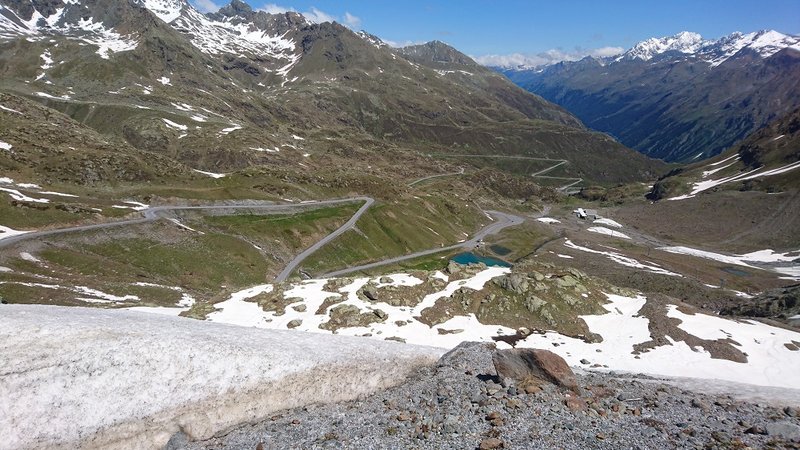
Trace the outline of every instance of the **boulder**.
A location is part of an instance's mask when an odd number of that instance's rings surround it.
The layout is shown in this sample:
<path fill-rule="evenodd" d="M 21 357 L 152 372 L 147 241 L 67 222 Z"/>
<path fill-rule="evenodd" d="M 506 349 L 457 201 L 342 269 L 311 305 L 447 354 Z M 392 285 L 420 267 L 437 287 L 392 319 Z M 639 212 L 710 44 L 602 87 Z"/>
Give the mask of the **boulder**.
<path fill-rule="evenodd" d="M 377 291 L 374 286 L 373 286 L 368 285 L 363 288 L 362 287 L 361 293 L 362 293 L 364 297 L 371 301 L 377 301 L 378 299 L 378 295 Z"/>
<path fill-rule="evenodd" d="M 529 285 L 527 277 L 518 273 L 513 273 L 505 276 L 494 278 L 493 283 L 505 290 L 511 291 L 517 293 L 524 293 L 528 291 Z"/>
<path fill-rule="evenodd" d="M 530 295 L 524 300 L 524 305 L 527 310 L 531 312 L 535 312 L 537 311 L 547 304 L 547 302 L 538 297 L 534 295 Z"/>
<path fill-rule="evenodd" d="M 288 322 L 287 327 L 291 329 L 299 327 L 301 324 L 302 326 L 302 320 L 298 319 L 295 319 Z"/>
<path fill-rule="evenodd" d="M 448 264 L 446 271 L 449 274 L 455 274 L 461 271 L 462 267 L 462 266 L 457 263 L 451 260 Z"/>
<path fill-rule="evenodd" d="M 564 359 L 551 351 L 540 349 L 511 349 L 495 351 L 492 358 L 495 368 L 500 377 L 509 378 L 521 384 L 528 383 L 531 379 L 535 379 L 552 383 L 564 388 L 577 392 L 579 388 L 574 374 Z"/>
<path fill-rule="evenodd" d="M 537 271 L 531 271 L 530 273 L 530 277 L 532 277 L 535 281 L 539 282 L 543 281 L 546 277 L 541 273 Z"/>
<path fill-rule="evenodd" d="M 556 278 L 556 284 L 560 287 L 573 287 L 579 284 L 579 280 L 571 275 L 566 275 L 562 277 Z"/>
<path fill-rule="evenodd" d="M 766 430 L 768 435 L 781 438 L 792 441 L 796 441 L 800 440 L 800 426 L 790 421 L 781 421 L 779 422 L 774 422 L 766 424 Z"/>

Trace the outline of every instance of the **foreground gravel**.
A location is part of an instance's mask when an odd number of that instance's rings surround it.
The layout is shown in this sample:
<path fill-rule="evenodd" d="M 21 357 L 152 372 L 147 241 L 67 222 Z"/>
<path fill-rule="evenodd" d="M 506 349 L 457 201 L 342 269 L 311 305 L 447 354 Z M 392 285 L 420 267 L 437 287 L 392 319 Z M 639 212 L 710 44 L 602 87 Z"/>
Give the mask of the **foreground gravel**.
<path fill-rule="evenodd" d="M 182 433 L 174 436 L 167 448 L 208 449 L 393 449 L 416 448 L 456 449 L 482 448 L 637 449 L 670 448 L 800 448 L 800 413 L 793 407 L 781 408 L 737 401 L 727 396 L 709 396 L 654 382 L 593 373 L 576 375 L 582 391 L 579 398 L 548 384 L 537 393 L 526 393 L 497 378 L 491 359 L 493 348 L 489 344 L 464 343 L 443 357 L 437 366 L 422 369 L 404 384 L 361 400 L 285 411 L 262 422 L 237 428 L 226 435 L 201 442 L 189 442 Z"/>

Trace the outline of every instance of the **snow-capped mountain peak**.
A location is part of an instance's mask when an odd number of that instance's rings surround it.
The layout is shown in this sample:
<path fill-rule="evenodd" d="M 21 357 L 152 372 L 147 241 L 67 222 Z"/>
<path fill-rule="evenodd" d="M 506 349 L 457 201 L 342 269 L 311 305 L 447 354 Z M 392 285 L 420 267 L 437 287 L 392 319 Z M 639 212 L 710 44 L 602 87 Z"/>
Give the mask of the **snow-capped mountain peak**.
<path fill-rule="evenodd" d="M 691 32 L 682 32 L 670 37 L 656 38 L 650 38 L 637 44 L 617 58 L 616 62 L 625 59 L 647 61 L 659 55 L 669 52 L 678 52 L 696 57 L 709 63 L 713 66 L 717 66 L 744 49 L 752 50 L 765 58 L 770 56 L 785 48 L 800 50 L 800 37 L 785 34 L 772 30 L 762 30 L 755 32 L 744 34 L 740 32 L 735 32 L 715 40 L 705 40 L 699 34 Z"/>
<path fill-rule="evenodd" d="M 672 51 L 688 54 L 694 53 L 703 46 L 705 42 L 700 34 L 686 31 L 683 31 L 673 36 L 658 38 L 650 38 L 637 44 L 617 59 L 638 59 L 647 61 L 660 54 Z"/>
<path fill-rule="evenodd" d="M 96 46 L 96 52 L 101 58 L 109 59 L 111 53 L 129 51 L 138 47 L 138 35 L 134 33 L 121 33 L 116 30 L 114 20 L 98 19 L 87 14 L 87 7 L 77 0 L 57 1 L 50 4 L 41 2 L 20 2 L 16 4 L 0 5 L 0 40 L 17 38 L 23 36 L 32 41 L 40 40 L 56 35 L 61 35 L 69 39 Z"/>
<path fill-rule="evenodd" d="M 140 4 L 149 10 L 163 21 L 167 23 L 170 23 L 181 16 L 182 11 L 186 8 L 190 8 L 189 4 L 183 0 L 140 0 Z"/>

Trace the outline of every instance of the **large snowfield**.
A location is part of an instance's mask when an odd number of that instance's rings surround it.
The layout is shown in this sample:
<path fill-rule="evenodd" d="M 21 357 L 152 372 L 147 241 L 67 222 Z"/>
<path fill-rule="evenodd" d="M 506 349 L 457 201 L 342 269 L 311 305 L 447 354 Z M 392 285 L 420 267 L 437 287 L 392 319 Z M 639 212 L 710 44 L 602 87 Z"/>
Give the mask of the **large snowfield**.
<path fill-rule="evenodd" d="M 207 438 L 234 425 L 266 417 L 274 411 L 316 403 L 353 399 L 401 382 L 412 370 L 434 363 L 444 350 L 356 338 L 240 327 L 131 311 L 31 305 L 2 305 L 0 316 L 0 430 L 0 449 L 101 447 L 135 449 L 164 447 L 171 435 L 181 430 L 194 438 Z"/>
<path fill-rule="evenodd" d="M 394 306 L 358 296 L 359 290 L 370 282 L 378 288 L 412 289 L 424 281 L 404 273 L 372 279 L 365 277 L 352 279 L 329 292 L 328 280 L 306 280 L 283 287 L 283 298 L 292 299 L 282 314 L 263 310 L 253 299 L 276 288 L 267 283 L 233 293 L 204 321 L 158 314 L 185 311 L 191 302 L 171 308 L 143 308 L 139 311 L 28 305 L 0 305 L 0 354 L 4 355 L 0 372 L 0 429 L 8 430 L 0 442 L 0 449 L 70 447 L 79 445 L 122 448 L 151 448 L 161 446 L 180 429 L 196 440 L 206 438 L 239 424 L 267 417 L 274 411 L 314 403 L 352 399 L 401 382 L 417 368 L 434 363 L 442 353 L 464 341 L 491 341 L 493 336 L 514 334 L 513 328 L 480 323 L 474 315 L 458 315 L 431 327 L 418 320 L 422 311 L 462 288 L 480 290 L 492 279 L 509 272 L 509 268 L 489 267 L 457 281 L 440 271 L 430 276 L 446 282 L 439 291 L 426 295 L 416 306 Z M 581 316 L 591 332 L 602 335 L 602 342 L 587 342 L 554 332 L 534 333 L 516 346 L 550 349 L 565 358 L 571 366 L 589 368 L 585 361 L 600 365 L 591 370 L 631 372 L 671 378 L 692 378 L 716 385 L 750 386 L 751 392 L 800 398 L 800 352 L 791 349 L 800 343 L 800 333 L 751 321 L 736 321 L 699 313 L 688 314 L 669 304 L 664 312 L 682 331 L 700 339 L 724 341 L 746 355 L 747 363 L 713 358 L 707 350 L 665 337 L 665 344 L 636 354 L 634 345 L 652 341 L 649 319 L 639 313 L 648 299 L 606 294 L 605 314 Z M 329 319 L 331 308 L 347 304 L 366 314 L 381 309 L 387 319 L 364 326 L 339 328 L 337 335 L 318 327 Z M 316 313 L 325 300 L 333 297 L 341 301 Z M 389 338 L 402 338 L 407 344 L 385 341 Z"/>
<path fill-rule="evenodd" d="M 734 347 L 747 355 L 748 363 L 713 358 L 701 347 L 692 348 L 684 342 L 666 338 L 669 343 L 638 354 L 634 354 L 634 345 L 650 341 L 649 319 L 639 314 L 646 301 L 646 297 L 628 297 L 606 294 L 609 301 L 605 306 L 606 314 L 581 316 L 591 331 L 603 337 L 603 343 L 589 343 L 554 332 L 535 333 L 518 343 L 518 347 L 547 348 L 561 355 L 573 366 L 582 366 L 581 359 L 604 365 L 604 369 L 673 377 L 692 377 L 783 388 L 800 388 L 800 352 L 791 350 L 784 345 L 800 341 L 799 333 L 753 321 L 737 321 L 699 313 L 691 315 L 682 313 L 673 305 L 669 306 L 665 316 L 680 320 L 680 329 L 701 339 L 714 340 L 733 339 Z M 371 281 L 377 286 L 415 286 L 423 281 L 407 274 L 396 274 L 373 279 L 359 278 L 333 292 L 324 289 L 328 280 L 308 280 L 296 283 L 282 294 L 292 300 L 283 313 L 262 310 L 256 303 L 247 300 L 261 293 L 273 291 L 272 285 L 260 285 L 232 294 L 229 300 L 216 305 L 220 310 L 210 315 L 207 320 L 260 328 L 287 329 L 292 322 L 300 324 L 294 330 L 331 334 L 318 326 L 328 321 L 331 309 L 340 305 L 355 306 L 364 314 L 381 309 L 387 316 L 386 320 L 364 326 L 341 328 L 336 333 L 357 336 L 367 336 L 381 340 L 389 337 L 400 338 L 411 344 L 428 345 L 449 349 L 464 341 L 478 341 L 491 342 L 493 336 L 514 334 L 515 330 L 507 327 L 480 323 L 474 315 L 456 316 L 439 325 L 429 326 L 418 320 L 423 310 L 434 305 L 438 299 L 449 296 L 462 287 L 479 290 L 491 279 L 509 272 L 508 268 L 490 267 L 468 278 L 449 282 L 441 291 L 426 296 L 414 307 L 394 306 L 384 302 L 363 300 L 356 293 Z M 325 300 L 332 298 L 344 300 L 327 308 L 323 314 L 315 313 Z M 507 344 L 499 342 L 497 347 L 508 348 Z M 437 277 L 448 277 L 439 271 Z"/>

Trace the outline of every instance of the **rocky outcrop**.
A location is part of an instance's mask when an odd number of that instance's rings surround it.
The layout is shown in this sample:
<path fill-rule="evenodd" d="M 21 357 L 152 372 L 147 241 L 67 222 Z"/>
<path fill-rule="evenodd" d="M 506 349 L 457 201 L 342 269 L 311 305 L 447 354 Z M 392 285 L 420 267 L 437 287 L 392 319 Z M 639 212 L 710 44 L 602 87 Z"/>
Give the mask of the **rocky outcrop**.
<path fill-rule="evenodd" d="M 548 382 L 573 391 L 578 391 L 579 387 L 574 374 L 564 359 L 551 351 L 540 349 L 513 349 L 496 351 L 492 358 L 496 371 L 501 378 L 508 378 L 522 386 L 531 384 L 540 385 Z"/>

